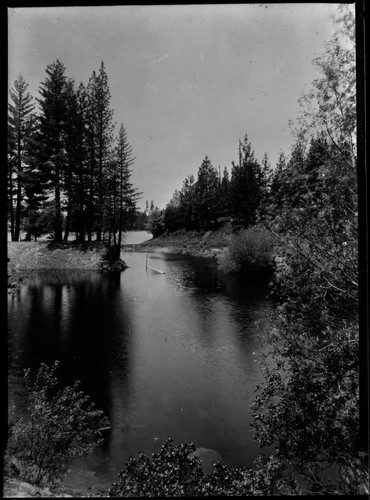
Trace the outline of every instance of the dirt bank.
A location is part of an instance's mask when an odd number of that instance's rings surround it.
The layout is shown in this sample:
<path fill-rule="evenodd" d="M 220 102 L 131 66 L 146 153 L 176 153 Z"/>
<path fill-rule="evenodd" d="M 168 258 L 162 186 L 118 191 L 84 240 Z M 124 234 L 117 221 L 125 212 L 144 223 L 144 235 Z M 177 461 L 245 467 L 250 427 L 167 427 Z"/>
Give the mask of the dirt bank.
<path fill-rule="evenodd" d="M 48 242 L 22 242 L 8 242 L 8 272 L 15 272 L 30 269 L 34 270 L 49 269 L 65 269 L 88 270 L 102 270 L 106 268 L 107 264 L 105 257 L 107 249 L 103 243 L 95 243 L 83 245 L 60 245 L 50 248 Z"/>
<path fill-rule="evenodd" d="M 226 225 L 218 230 L 200 231 L 189 231 L 181 230 L 155 238 L 137 245 L 123 245 L 122 251 L 137 251 L 150 252 L 171 253 L 210 257 L 218 257 L 224 253 L 228 247 L 232 233 L 232 229 L 231 225 Z"/>

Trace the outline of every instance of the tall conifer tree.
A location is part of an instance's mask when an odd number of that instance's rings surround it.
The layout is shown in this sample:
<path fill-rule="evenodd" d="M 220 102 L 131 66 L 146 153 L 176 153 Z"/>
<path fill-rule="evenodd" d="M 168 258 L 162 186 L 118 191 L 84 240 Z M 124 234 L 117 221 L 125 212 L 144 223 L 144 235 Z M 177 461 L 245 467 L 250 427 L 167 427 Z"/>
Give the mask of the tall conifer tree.
<path fill-rule="evenodd" d="M 107 167 L 109 163 L 113 138 L 113 110 L 110 109 L 110 99 L 111 97 L 108 85 L 108 80 L 104 65 L 102 61 L 98 76 L 94 71 L 89 83 L 90 111 L 90 143 L 91 173 L 91 194 L 90 205 L 94 204 L 94 195 L 96 195 L 94 208 L 90 206 L 91 211 L 95 214 L 96 239 L 101 242 L 102 236 L 102 231 L 104 204 L 104 198 L 103 183 L 104 171 Z M 96 179 L 95 188 L 94 187 L 94 178 Z M 90 239 L 91 237 L 91 227 L 90 229 Z"/>
<path fill-rule="evenodd" d="M 12 103 L 8 102 L 8 183 L 9 209 L 11 225 L 11 235 L 12 241 L 19 241 L 21 225 L 21 210 L 24 193 L 24 168 L 26 161 L 28 145 L 33 135 L 35 119 L 33 112 L 35 108 L 32 97 L 27 90 L 28 84 L 20 73 L 14 83 L 14 89 L 10 89 L 10 96 Z M 14 195 L 15 197 L 15 211 L 14 208 Z"/>
<path fill-rule="evenodd" d="M 122 242 L 122 233 L 128 226 L 130 213 L 132 215 L 136 209 L 136 204 L 142 193 L 139 193 L 133 185 L 131 181 L 131 175 L 132 171 L 130 167 L 133 165 L 135 159 L 132 155 L 132 146 L 128 143 L 127 134 L 123 124 L 121 124 L 117 141 L 117 145 L 115 151 L 115 168 L 117 173 L 118 187 L 118 240 L 117 244 L 120 249 Z"/>
<path fill-rule="evenodd" d="M 256 216 L 256 210 L 259 205 L 261 198 L 261 170 L 260 166 L 256 160 L 247 135 L 245 135 L 243 143 L 239 143 L 239 162 L 237 166 L 233 161 L 230 182 L 230 210 L 235 224 L 245 226 L 254 224 Z"/>
<path fill-rule="evenodd" d="M 206 156 L 201 165 L 198 171 L 198 177 L 196 187 L 197 213 L 200 226 L 203 227 L 208 227 L 211 220 L 217 217 L 220 202 L 219 197 L 219 178 L 218 173 L 207 156 Z"/>
<path fill-rule="evenodd" d="M 39 160 L 49 179 L 53 189 L 54 219 L 53 223 L 54 233 L 54 238 L 56 242 L 62 242 L 62 181 L 66 162 L 65 153 L 65 136 L 68 104 L 68 100 L 70 95 L 70 89 L 67 78 L 65 75 L 65 66 L 59 60 L 47 66 L 46 72 L 47 76 L 40 86 L 40 92 L 41 98 L 37 99 L 39 103 L 41 111 L 39 119 L 40 142 L 38 150 Z"/>

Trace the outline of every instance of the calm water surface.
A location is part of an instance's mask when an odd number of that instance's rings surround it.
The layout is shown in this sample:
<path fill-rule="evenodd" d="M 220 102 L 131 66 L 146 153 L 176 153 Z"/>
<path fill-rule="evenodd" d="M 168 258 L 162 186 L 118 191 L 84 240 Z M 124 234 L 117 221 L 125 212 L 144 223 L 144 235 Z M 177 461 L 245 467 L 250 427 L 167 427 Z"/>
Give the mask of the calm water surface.
<path fill-rule="evenodd" d="M 217 450 L 225 463 L 232 465 L 250 465 L 261 450 L 251 437 L 249 405 L 254 395 L 255 386 L 261 379 L 260 354 L 266 347 L 264 340 L 269 317 L 274 307 L 268 297 L 267 280 L 225 279 L 217 272 L 216 260 L 163 254 L 149 254 L 149 265 L 165 271 L 162 275 L 145 268 L 146 253 L 123 253 L 122 257 L 130 267 L 123 273 L 111 276 L 95 272 L 69 271 L 34 272 L 26 279 L 17 294 L 9 297 L 9 409 L 14 412 L 23 402 L 22 370 L 26 367 L 37 367 L 41 361 L 51 363 L 58 358 L 61 363 L 60 375 L 65 384 L 79 378 L 83 388 L 109 417 L 113 429 L 105 432 L 105 444 L 90 457 L 77 460 L 66 483 L 70 486 L 110 485 L 129 456 L 137 456 L 139 451 L 155 453 L 169 436 L 176 442 L 193 442 L 198 446 Z"/>

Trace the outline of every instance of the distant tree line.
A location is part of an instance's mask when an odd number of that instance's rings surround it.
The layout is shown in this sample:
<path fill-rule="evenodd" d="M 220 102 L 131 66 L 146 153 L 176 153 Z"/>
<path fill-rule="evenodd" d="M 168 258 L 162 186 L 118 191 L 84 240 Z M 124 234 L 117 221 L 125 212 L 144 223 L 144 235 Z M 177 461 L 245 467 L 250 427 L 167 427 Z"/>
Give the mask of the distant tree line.
<path fill-rule="evenodd" d="M 97 240 L 120 245 L 123 231 L 131 227 L 136 215 L 136 204 L 141 195 L 131 182 L 131 168 L 134 162 L 132 148 L 128 141 L 126 128 L 121 124 L 117 137 L 114 137 L 113 111 L 110 107 L 110 94 L 107 76 L 103 61 L 98 74 L 94 71 L 86 86 L 82 82 L 76 90 L 73 80 L 66 77 L 64 65 L 58 60 L 47 66 L 45 79 L 40 85 L 40 96 L 37 100 L 38 112 L 28 89 L 28 84 L 20 74 L 10 92 L 10 101 L 8 105 L 8 157 L 7 192 L 9 225 L 12 241 L 19 241 L 21 231 L 25 231 L 27 240 L 49 233 L 56 242 L 67 241 L 71 233 L 75 233 L 77 242 Z"/>
<path fill-rule="evenodd" d="M 261 164 L 255 159 L 254 152 L 246 134 L 243 140 L 239 142 L 239 161 L 231 163 L 231 174 L 225 166 L 222 174 L 212 164 L 207 155 L 198 169 L 197 178 L 192 175 L 186 177 L 180 190 L 176 190 L 164 210 L 151 207 L 146 227 L 156 236 L 181 229 L 192 230 L 205 230 L 219 227 L 226 221 L 231 221 L 235 229 L 247 228 L 256 224 L 277 219 L 283 213 L 292 215 L 298 204 L 307 216 L 306 224 L 310 224 L 310 217 L 315 216 L 317 206 L 314 202 L 315 196 L 319 198 L 322 189 L 333 189 L 341 180 L 355 182 L 353 164 L 350 172 L 341 170 L 332 175 L 333 170 L 326 172 L 329 164 L 337 161 L 338 156 L 345 152 L 352 163 L 351 141 L 342 137 L 339 152 L 338 145 L 329 140 L 327 135 L 322 131 L 311 137 L 300 134 L 292 148 L 288 158 L 282 151 L 274 168 L 270 165 L 267 154 L 264 154 Z M 325 187 L 321 184 L 325 178 Z"/>
<path fill-rule="evenodd" d="M 256 223 L 256 210 L 264 196 L 264 187 L 268 184 L 271 171 L 266 158 L 266 168 L 262 168 L 256 160 L 246 134 L 243 142 L 239 142 L 239 160 L 236 165 L 233 161 L 230 176 L 226 166 L 222 175 L 212 164 L 207 155 L 200 165 L 196 180 L 192 174 L 184 180 L 180 191 L 176 191 L 163 212 L 163 221 L 164 229 L 171 232 L 183 228 L 188 230 L 197 229 L 207 229 L 214 227 L 226 220 L 231 218 L 236 225 L 245 226 Z"/>

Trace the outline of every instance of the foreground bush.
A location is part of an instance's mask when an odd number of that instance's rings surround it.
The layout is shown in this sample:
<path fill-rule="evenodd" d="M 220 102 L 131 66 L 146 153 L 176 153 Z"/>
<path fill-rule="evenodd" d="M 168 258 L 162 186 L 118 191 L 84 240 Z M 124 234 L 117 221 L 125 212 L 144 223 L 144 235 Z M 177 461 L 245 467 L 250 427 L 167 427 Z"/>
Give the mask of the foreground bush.
<path fill-rule="evenodd" d="M 264 459 L 260 458 L 256 461 L 255 468 L 239 467 L 232 468 L 216 463 L 212 474 L 204 475 L 199 459 L 192 455 L 196 448 L 192 443 L 183 443 L 179 445 L 174 445 L 172 439 L 168 439 L 164 444 L 159 452 L 149 455 L 141 452 L 138 459 L 130 457 L 124 468 L 119 475 L 119 481 L 113 484 L 109 490 L 100 492 L 101 496 L 116 497 L 168 497 L 191 496 L 232 496 L 290 494 L 294 494 L 300 491 L 294 480 L 284 477 L 284 469 L 278 460 L 272 457 Z"/>
<path fill-rule="evenodd" d="M 27 413 L 9 426 L 9 434 L 5 460 L 7 466 L 17 470 L 20 478 L 38 484 L 47 482 L 53 483 L 62 476 L 71 460 L 76 457 L 89 454 L 101 441 L 101 434 L 100 429 L 107 426 L 108 422 L 102 411 L 96 410 L 93 403 L 88 398 L 79 388 L 79 382 L 75 382 L 73 386 L 57 390 L 58 383 L 55 373 L 59 365 L 57 360 L 51 368 L 42 363 L 36 376 L 32 375 L 29 369 L 25 370 L 25 380 L 28 393 Z"/>
<path fill-rule="evenodd" d="M 274 236 L 267 230 L 255 226 L 241 231 L 237 234 L 233 235 L 230 242 L 228 250 L 224 256 L 220 261 L 220 269 L 226 274 L 254 271 L 261 272 L 271 272 L 274 267 L 274 260 L 273 256 L 274 244 Z"/>
<path fill-rule="evenodd" d="M 124 468 L 119 475 L 119 482 L 113 484 L 111 488 L 106 492 L 108 496 L 152 496 L 156 497 L 167 496 L 191 496 L 196 492 L 203 479 L 203 474 L 200 462 L 196 457 L 189 456 L 196 448 L 191 444 L 182 444 L 178 446 L 174 446 L 171 439 L 168 439 L 162 447 L 159 453 L 150 456 L 141 452 L 138 459 L 130 457 Z"/>
<path fill-rule="evenodd" d="M 109 490 L 99 492 L 99 496 L 108 497 L 154 497 L 209 496 L 264 496 L 283 495 L 296 496 L 317 494 L 336 495 L 368 494 L 367 482 L 368 476 L 366 470 L 357 463 L 349 463 L 341 468 L 339 481 L 335 482 L 328 481 L 324 484 L 319 481 L 312 485 L 312 479 L 295 471 L 290 462 L 275 456 L 257 458 L 252 468 L 242 466 L 232 467 L 218 463 L 214 464 L 213 472 L 207 475 L 203 472 L 200 461 L 193 454 L 196 448 L 192 443 L 183 443 L 174 446 L 172 439 L 168 439 L 164 444 L 159 452 L 151 455 L 140 453 L 137 459 L 130 457 L 124 468 L 119 475 L 119 481 L 113 484 Z"/>

